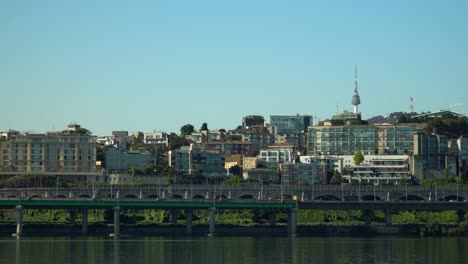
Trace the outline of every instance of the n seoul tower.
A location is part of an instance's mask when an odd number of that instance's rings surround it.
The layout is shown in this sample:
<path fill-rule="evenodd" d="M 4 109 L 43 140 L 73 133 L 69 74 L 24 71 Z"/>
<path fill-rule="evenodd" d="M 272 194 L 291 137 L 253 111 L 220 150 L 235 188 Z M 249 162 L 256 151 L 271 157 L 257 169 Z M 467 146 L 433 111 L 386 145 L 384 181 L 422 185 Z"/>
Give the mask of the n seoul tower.
<path fill-rule="evenodd" d="M 360 98 L 358 92 L 357 75 L 357 64 L 355 67 L 355 84 L 354 93 L 352 99 L 352 105 L 354 105 L 354 113 L 357 114 L 358 114 L 358 106 L 360 103 Z"/>

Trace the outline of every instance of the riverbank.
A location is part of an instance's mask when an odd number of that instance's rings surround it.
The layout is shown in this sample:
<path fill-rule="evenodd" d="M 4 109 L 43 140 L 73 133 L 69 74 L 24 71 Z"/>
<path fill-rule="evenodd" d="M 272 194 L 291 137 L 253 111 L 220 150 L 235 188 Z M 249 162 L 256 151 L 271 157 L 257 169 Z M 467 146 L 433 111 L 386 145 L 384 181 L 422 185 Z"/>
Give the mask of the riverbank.
<path fill-rule="evenodd" d="M 398 225 L 387 226 L 383 225 L 373 225 L 369 226 L 361 225 L 341 225 L 320 224 L 316 225 L 297 225 L 297 236 L 355 236 L 353 235 L 366 236 L 395 235 L 420 236 L 458 236 L 468 234 L 467 226 L 463 225 L 443 224 L 434 224 L 430 225 L 424 224 Z M 234 235 L 238 236 L 267 235 L 288 235 L 287 225 L 270 226 L 266 225 L 216 225 L 215 234 L 225 236 Z M 23 228 L 23 232 L 24 236 L 68 236 L 82 236 L 81 225 L 24 223 Z M 134 236 L 187 235 L 185 225 L 158 225 L 148 224 L 146 225 L 121 225 L 121 234 L 124 236 Z M 90 224 L 88 227 L 88 236 L 107 236 L 113 232 L 113 226 L 109 224 Z M 9 223 L 0 224 L 0 236 L 11 236 L 16 230 L 16 225 Z M 193 225 L 192 235 L 197 236 L 203 236 L 208 234 L 208 225 Z"/>

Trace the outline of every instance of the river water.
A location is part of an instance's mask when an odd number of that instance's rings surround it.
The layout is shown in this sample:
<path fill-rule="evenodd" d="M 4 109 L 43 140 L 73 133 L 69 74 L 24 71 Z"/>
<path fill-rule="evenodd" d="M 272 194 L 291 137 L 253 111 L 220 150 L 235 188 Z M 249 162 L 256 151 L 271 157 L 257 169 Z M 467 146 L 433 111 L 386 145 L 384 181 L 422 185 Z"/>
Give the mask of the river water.
<path fill-rule="evenodd" d="M 45 263 L 88 263 L 130 263 L 134 264 L 145 263 L 266 263 L 270 264 L 279 263 L 458 263 L 468 263 L 468 237 L 428 237 L 424 238 L 406 237 L 299 237 L 277 236 L 219 236 L 179 237 L 126 237 L 117 239 L 100 237 L 23 237 L 19 239 L 7 237 L 0 237 L 0 263 L 32 263 L 36 264 Z"/>

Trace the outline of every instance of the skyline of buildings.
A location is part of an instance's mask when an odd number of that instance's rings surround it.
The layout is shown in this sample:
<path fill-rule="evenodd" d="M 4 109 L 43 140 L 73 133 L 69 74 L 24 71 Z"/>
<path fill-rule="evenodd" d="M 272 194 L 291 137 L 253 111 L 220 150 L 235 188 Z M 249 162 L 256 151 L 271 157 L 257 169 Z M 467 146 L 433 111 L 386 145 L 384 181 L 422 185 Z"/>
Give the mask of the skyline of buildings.
<path fill-rule="evenodd" d="M 327 184 L 330 180 L 330 173 L 341 175 L 348 181 L 358 180 L 393 183 L 410 180 L 411 176 L 436 178 L 444 175 L 465 175 L 468 161 L 464 152 L 468 143 L 465 139 L 452 140 L 442 135 L 429 135 L 422 133 L 425 123 L 393 123 L 370 124 L 363 120 L 357 106 L 362 103 L 358 92 L 357 69 L 356 65 L 354 90 L 350 103 L 355 107 L 353 112 L 344 111 L 322 121 L 312 115 L 271 115 L 268 123 L 262 115 L 247 115 L 242 118 L 242 124 L 235 129 L 209 129 L 205 122 L 198 131 L 193 125 L 194 131 L 182 134 L 184 143 L 180 146 L 167 152 L 167 165 L 177 173 L 202 174 L 206 177 L 228 176 L 231 166 L 244 166 L 243 158 L 257 157 L 257 167 L 243 170 L 243 176 L 249 179 L 249 174 L 256 179 L 274 179 L 286 184 L 296 184 L 302 182 Z M 34 133 L 23 133 L 13 130 L 2 131 L 0 169 L 0 176 L 36 173 L 60 177 L 76 182 L 104 181 L 108 178 L 114 183 L 134 183 L 136 170 L 154 173 L 158 157 L 148 148 L 169 147 L 171 134 L 163 131 L 141 132 L 132 132 L 130 137 L 126 130 L 112 130 L 112 136 L 92 136 L 89 130 L 76 124 L 70 124 L 67 129 L 60 132 Z M 433 113 L 410 113 L 410 122 L 414 118 L 430 118 L 449 115 L 457 117 L 466 117 L 462 114 L 444 110 Z M 361 164 L 351 164 L 352 158 L 359 151 L 366 157 Z M 104 146 L 103 154 L 104 158 L 98 161 L 96 143 Z M 309 156 L 308 162 L 302 162 L 301 156 Z M 409 109 L 413 110 L 413 101 L 411 97 Z M 144 181 L 151 182 L 151 176 Z M 139 143 L 131 146 L 131 141 Z M 274 178 L 270 174 L 278 174 Z"/>

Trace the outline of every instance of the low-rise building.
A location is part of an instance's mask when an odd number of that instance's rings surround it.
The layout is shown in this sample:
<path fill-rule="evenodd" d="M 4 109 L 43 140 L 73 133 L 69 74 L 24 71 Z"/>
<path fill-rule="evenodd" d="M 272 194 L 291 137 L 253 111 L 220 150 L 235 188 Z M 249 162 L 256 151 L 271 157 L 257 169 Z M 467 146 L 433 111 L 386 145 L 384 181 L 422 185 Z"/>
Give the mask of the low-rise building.
<path fill-rule="evenodd" d="M 11 139 L 11 138 L 16 136 L 16 135 L 20 134 L 20 132 L 15 130 L 9 129 L 4 129 L 6 130 L 1 130 L 0 133 L 0 139 Z"/>
<path fill-rule="evenodd" d="M 354 181 L 378 184 L 399 184 L 402 182 L 410 182 L 411 178 L 409 167 L 409 156 L 383 156 L 374 156 L 368 159 L 368 161 L 359 165 L 351 166 L 346 167 L 349 174 L 342 175 L 344 176 L 342 177 L 350 182 Z"/>
<path fill-rule="evenodd" d="M 420 179 L 438 178 L 446 176 L 454 176 L 458 175 L 458 169 L 456 165 L 457 159 L 455 156 L 449 156 L 448 141 L 447 137 L 443 135 L 430 135 L 419 133 L 414 135 L 414 143 L 413 156 L 411 164 L 411 173 Z"/>
<path fill-rule="evenodd" d="M 303 115 L 305 116 L 297 115 L 270 115 L 270 123 L 274 136 L 278 133 L 294 133 L 305 132 L 309 126 L 313 126 L 313 117 L 310 115 Z"/>
<path fill-rule="evenodd" d="M 273 144 L 275 145 L 268 146 L 265 150 L 261 150 L 259 154 L 259 159 L 261 163 L 270 168 L 276 167 L 281 164 L 286 163 L 294 163 L 294 159 L 295 155 L 294 150 L 294 146 L 287 144 Z"/>
<path fill-rule="evenodd" d="M 107 146 L 114 145 L 114 136 L 100 136 L 96 138 L 96 143 L 102 145 Z"/>
<path fill-rule="evenodd" d="M 145 144 L 155 145 L 159 145 L 168 146 L 169 140 L 168 142 L 168 137 L 167 133 L 163 132 L 150 132 L 148 133 L 144 133 L 144 137 L 143 139 Z"/>
<path fill-rule="evenodd" d="M 306 140 L 307 134 L 303 132 L 291 132 L 287 133 L 285 132 L 283 133 L 276 133 L 275 136 L 275 144 L 287 144 L 292 145 L 300 152 L 306 151 L 307 147 Z"/>
<path fill-rule="evenodd" d="M 129 135 L 128 131 L 112 131 L 112 136 L 117 137 L 127 138 Z"/>
<path fill-rule="evenodd" d="M 422 113 L 424 114 L 415 115 L 411 116 L 411 119 L 421 119 L 434 118 L 439 117 L 437 118 L 450 117 L 454 116 L 452 117 L 463 118 L 467 116 L 464 114 L 452 111 L 448 109 L 443 109 L 441 110 L 436 112 L 430 113 L 432 112 Z"/>
<path fill-rule="evenodd" d="M 232 137 L 237 137 L 243 142 L 248 142 L 251 144 L 251 148 L 261 149 L 274 143 L 274 137 L 269 130 L 268 127 L 262 126 L 251 126 L 251 127 L 232 130 L 229 131 L 229 135 Z"/>
<path fill-rule="evenodd" d="M 279 183 L 279 174 L 276 168 L 258 168 L 254 169 L 247 169 L 249 170 L 244 169 L 243 172 L 243 178 L 247 180 L 266 182 L 273 183 Z"/>
<path fill-rule="evenodd" d="M 468 138 L 462 137 L 461 137 L 457 139 L 457 143 L 459 150 L 459 156 L 460 160 L 459 165 L 460 176 L 464 177 L 466 179 L 468 176 Z"/>
<path fill-rule="evenodd" d="M 247 142 L 233 141 L 213 141 L 209 142 L 206 142 L 204 145 L 207 150 L 214 151 L 220 151 L 225 153 L 225 155 L 246 154 L 247 154 L 250 149 L 251 143 Z"/>
<path fill-rule="evenodd" d="M 244 170 L 248 170 L 257 168 L 258 164 L 258 158 L 256 157 L 243 157 L 242 166 Z"/>
<path fill-rule="evenodd" d="M 301 184 L 313 185 L 316 184 L 327 184 L 327 174 L 326 165 L 323 164 L 316 161 L 311 162 L 313 163 L 305 164 L 300 163 L 294 164 L 280 164 L 281 178 L 281 182 L 284 184 L 294 185 Z"/>
<path fill-rule="evenodd" d="M 18 133 L 11 137 L 0 140 L 0 176 L 26 175 L 37 174 L 51 176 L 58 176 L 65 181 L 82 182 L 93 181 L 95 182 L 104 181 L 104 177 L 101 172 L 96 170 L 96 137 L 89 134 L 78 125 L 70 124 L 66 130 L 59 132 L 49 132 L 42 134 Z"/>
<path fill-rule="evenodd" d="M 199 131 L 195 131 L 190 134 L 191 135 L 186 135 L 186 138 L 194 143 L 199 144 L 203 143 L 210 142 L 224 141 L 226 136 L 226 132 L 217 130 L 203 130 Z"/>
<path fill-rule="evenodd" d="M 227 173 L 229 173 L 229 170 L 230 168 L 235 166 L 242 167 L 242 165 L 243 155 L 235 154 L 233 155 L 225 155 L 225 168 Z"/>
<path fill-rule="evenodd" d="M 335 171 L 335 170 L 341 174 L 344 166 L 344 156 L 324 155 L 317 155 L 315 156 L 300 156 L 299 161 L 300 159 L 300 163 L 306 164 L 314 162 L 318 162 L 319 164 L 323 164 L 325 165 L 327 170 L 331 171 Z"/>
<path fill-rule="evenodd" d="M 308 132 L 308 155 L 354 155 L 356 151 L 360 151 L 365 155 L 373 155 L 377 154 L 382 155 L 391 154 L 395 155 L 410 154 L 413 149 L 413 135 L 417 132 L 419 128 L 417 124 L 406 124 L 402 125 L 369 125 L 347 126 L 317 126 L 309 127 Z"/>
<path fill-rule="evenodd" d="M 178 171 L 182 171 L 187 173 L 191 175 L 197 172 L 201 172 L 205 176 L 218 176 L 226 174 L 225 163 L 225 156 L 224 152 L 212 150 L 207 150 L 203 147 L 195 144 L 191 144 L 190 146 L 184 146 L 179 149 L 169 152 L 169 166 Z"/>
<path fill-rule="evenodd" d="M 105 163 L 107 171 L 128 171 L 134 168 L 139 170 L 143 170 L 153 165 L 154 163 L 154 159 L 149 152 L 145 151 L 129 151 L 122 149 L 112 147 L 105 150 Z"/>

